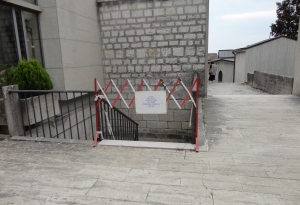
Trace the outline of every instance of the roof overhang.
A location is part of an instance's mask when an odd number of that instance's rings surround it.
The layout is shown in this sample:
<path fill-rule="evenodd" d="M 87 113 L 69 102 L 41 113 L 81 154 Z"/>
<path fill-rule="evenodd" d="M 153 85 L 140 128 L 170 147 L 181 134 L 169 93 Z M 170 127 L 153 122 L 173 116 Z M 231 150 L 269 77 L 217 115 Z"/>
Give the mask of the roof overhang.
<path fill-rule="evenodd" d="M 38 13 L 40 13 L 44 10 L 39 6 L 23 1 L 24 0 L 1 0 L 1 2 L 11 5 L 22 8 L 22 9 L 33 12 Z"/>

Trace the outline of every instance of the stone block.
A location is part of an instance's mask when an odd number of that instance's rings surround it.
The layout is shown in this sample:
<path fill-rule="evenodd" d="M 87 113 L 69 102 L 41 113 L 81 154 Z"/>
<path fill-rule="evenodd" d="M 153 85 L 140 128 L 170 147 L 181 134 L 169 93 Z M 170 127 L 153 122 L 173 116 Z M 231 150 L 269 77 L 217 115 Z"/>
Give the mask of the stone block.
<path fill-rule="evenodd" d="M 196 39 L 196 34 L 184 34 L 184 39 Z"/>
<path fill-rule="evenodd" d="M 194 56 L 196 52 L 195 47 L 186 47 L 185 55 L 188 56 Z"/>
<path fill-rule="evenodd" d="M 164 59 L 162 57 L 161 59 L 157 59 L 157 64 L 164 64 Z"/>
<path fill-rule="evenodd" d="M 158 42 L 157 46 L 160 47 L 168 46 L 168 41 L 160 41 L 162 42 Z"/>
<path fill-rule="evenodd" d="M 136 35 L 144 35 L 145 31 L 144 29 L 137 29 L 136 31 Z"/>
<path fill-rule="evenodd" d="M 130 11 L 122 11 L 122 18 L 130 18 L 131 16 L 130 15 Z"/>
<path fill-rule="evenodd" d="M 126 73 L 127 71 L 126 67 L 124 66 L 119 66 L 118 69 L 118 73 Z"/>
<path fill-rule="evenodd" d="M 135 57 L 135 50 L 133 49 L 128 49 L 130 50 L 126 50 L 126 57 L 131 58 Z"/>
<path fill-rule="evenodd" d="M 143 17 L 143 10 L 134 10 L 136 11 L 132 11 L 132 17 L 136 18 L 137 17 Z"/>
<path fill-rule="evenodd" d="M 135 30 L 128 30 L 126 32 L 125 30 L 125 34 L 128 36 L 132 36 L 135 35 Z"/>
<path fill-rule="evenodd" d="M 171 48 L 162 48 L 161 51 L 161 53 L 163 57 L 167 57 L 171 56 Z"/>
<path fill-rule="evenodd" d="M 170 41 L 169 44 L 171 46 L 175 46 L 179 45 L 179 42 L 177 41 Z"/>
<path fill-rule="evenodd" d="M 121 60 L 112 60 L 111 63 L 113 65 L 122 65 L 123 63 L 123 61 Z"/>
<path fill-rule="evenodd" d="M 184 12 L 188 14 L 193 13 L 198 13 L 198 7 L 196 6 L 186 6 L 184 10 L 186 11 Z"/>
<path fill-rule="evenodd" d="M 158 40 L 159 41 L 164 40 L 164 36 L 162 35 L 154 35 L 154 40 Z"/>
<path fill-rule="evenodd" d="M 190 32 L 189 31 L 189 27 L 187 26 L 181 26 L 183 27 L 179 27 L 179 32 L 184 33 Z"/>
<path fill-rule="evenodd" d="M 168 122 L 168 128 L 171 129 L 181 129 L 182 127 L 181 122 Z"/>
<path fill-rule="evenodd" d="M 142 44 L 140 43 L 132 43 L 131 46 L 131 48 L 138 48 L 142 47 Z"/>
<path fill-rule="evenodd" d="M 169 64 L 176 64 L 178 61 L 178 59 L 176 58 L 166 58 L 166 63 Z"/>
<path fill-rule="evenodd" d="M 190 114 L 191 114 L 190 110 L 174 110 L 174 121 L 177 122 L 177 121 L 180 122 L 189 122 L 190 120 Z"/>
<path fill-rule="evenodd" d="M 122 50 L 117 50 L 116 53 L 116 58 L 124 58 L 124 51 Z"/>
<path fill-rule="evenodd" d="M 166 15 L 172 15 L 176 13 L 176 9 L 174 8 L 166 8 Z"/>
<path fill-rule="evenodd" d="M 152 65 L 151 68 L 151 72 L 157 72 L 161 71 L 161 65 Z"/>
<path fill-rule="evenodd" d="M 161 29 L 157 29 L 157 34 L 170 34 L 171 32 L 171 28 L 159 28 Z"/>
<path fill-rule="evenodd" d="M 157 8 L 159 9 L 154 9 L 153 8 L 154 16 L 160 16 L 165 15 L 165 9 L 163 8 Z"/>
<path fill-rule="evenodd" d="M 152 16 L 153 12 L 152 13 L 152 9 L 146 9 L 148 10 L 144 10 L 144 16 L 148 17 L 151 16 Z"/>
<path fill-rule="evenodd" d="M 103 52 L 105 53 L 104 54 L 105 58 L 109 58 L 110 59 L 115 58 L 115 54 L 114 50 L 107 50 Z"/>
<path fill-rule="evenodd" d="M 145 32 L 147 34 L 155 34 L 156 33 L 155 29 L 146 29 Z"/>
<path fill-rule="evenodd" d="M 125 43 L 127 42 L 127 38 L 125 37 L 119 37 L 118 40 L 118 42 Z"/>
<path fill-rule="evenodd" d="M 173 48 L 173 56 L 184 56 L 184 48 L 182 47 L 175 47 L 177 48 Z"/>
<path fill-rule="evenodd" d="M 201 32 L 202 30 L 202 26 L 191 26 L 190 29 L 191 32 Z"/>
<path fill-rule="evenodd" d="M 181 66 L 179 65 L 173 65 L 172 67 L 174 72 L 182 71 L 181 70 Z"/>
<path fill-rule="evenodd" d="M 138 18 L 137 21 L 138 23 L 142 23 L 146 22 L 146 18 Z M 141 28 L 141 26 L 137 27 L 140 28 Z"/>
<path fill-rule="evenodd" d="M 148 115 L 143 115 L 143 120 L 148 121 L 158 121 L 159 119 L 159 115 L 157 114 L 146 114 Z"/>
<path fill-rule="evenodd" d="M 136 56 L 137 54 L 137 58 L 146 58 L 148 56 L 147 53 L 147 49 L 137 49 Z"/>
<path fill-rule="evenodd" d="M 162 71 L 171 71 L 172 69 L 171 65 L 162 65 Z"/>
<path fill-rule="evenodd" d="M 152 37 L 150 36 L 142 36 L 141 39 L 141 41 L 151 41 L 152 39 Z"/>
<path fill-rule="evenodd" d="M 155 121 L 147 121 L 147 128 L 157 129 L 161 129 L 168 128 L 168 126 L 167 122 Z"/>
<path fill-rule="evenodd" d="M 200 5 L 198 8 L 198 12 L 201 13 L 205 13 L 206 11 L 206 6 L 204 5 Z"/>
<path fill-rule="evenodd" d="M 134 66 L 130 65 L 128 67 L 128 72 L 134 72 Z"/>

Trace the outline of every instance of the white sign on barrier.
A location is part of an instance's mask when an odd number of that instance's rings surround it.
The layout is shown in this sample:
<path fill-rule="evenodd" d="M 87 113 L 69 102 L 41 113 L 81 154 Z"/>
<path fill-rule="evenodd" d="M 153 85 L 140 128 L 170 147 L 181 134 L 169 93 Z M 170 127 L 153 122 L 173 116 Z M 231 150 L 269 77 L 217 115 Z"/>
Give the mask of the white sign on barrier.
<path fill-rule="evenodd" d="M 135 95 L 136 113 L 139 114 L 166 114 L 167 112 L 166 93 L 165 91 L 139 91 L 135 93 Z"/>

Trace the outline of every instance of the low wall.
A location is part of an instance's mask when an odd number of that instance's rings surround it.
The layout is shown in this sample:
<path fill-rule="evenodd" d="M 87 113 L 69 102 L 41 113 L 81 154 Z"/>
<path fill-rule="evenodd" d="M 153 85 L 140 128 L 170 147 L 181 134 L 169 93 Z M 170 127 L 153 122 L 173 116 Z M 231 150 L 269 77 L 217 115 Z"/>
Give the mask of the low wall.
<path fill-rule="evenodd" d="M 247 73 L 247 84 L 253 86 L 254 77 L 254 73 Z"/>
<path fill-rule="evenodd" d="M 266 73 L 257 71 L 254 71 L 253 87 L 260 89 L 267 92 L 271 94 L 277 94 L 281 95 L 288 94 L 292 94 L 293 86 L 293 79 L 292 77 L 276 75 Z"/>

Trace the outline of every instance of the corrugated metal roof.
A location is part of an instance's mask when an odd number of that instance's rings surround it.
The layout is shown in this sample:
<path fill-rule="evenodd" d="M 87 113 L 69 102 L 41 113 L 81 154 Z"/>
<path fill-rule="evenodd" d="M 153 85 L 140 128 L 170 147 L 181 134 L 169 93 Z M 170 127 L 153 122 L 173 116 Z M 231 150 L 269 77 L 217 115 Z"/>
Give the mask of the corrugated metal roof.
<path fill-rule="evenodd" d="M 245 47 L 240 48 L 233 50 L 233 52 L 237 52 L 245 50 L 256 46 L 261 45 L 268 42 L 276 40 L 280 38 L 288 38 L 286 39 L 297 41 L 296 39 L 291 38 L 284 36 L 280 36 L 276 37 L 273 38 L 269 39 L 268 39 L 258 42 L 254 44 L 249 45 Z"/>

